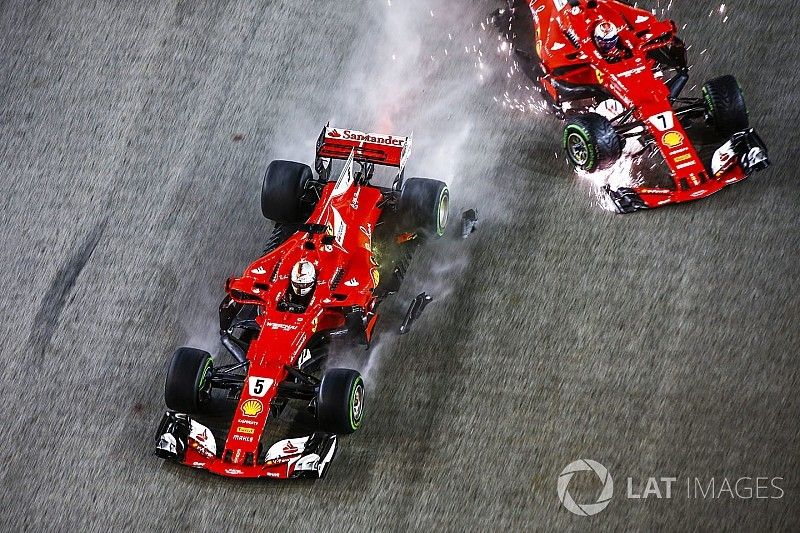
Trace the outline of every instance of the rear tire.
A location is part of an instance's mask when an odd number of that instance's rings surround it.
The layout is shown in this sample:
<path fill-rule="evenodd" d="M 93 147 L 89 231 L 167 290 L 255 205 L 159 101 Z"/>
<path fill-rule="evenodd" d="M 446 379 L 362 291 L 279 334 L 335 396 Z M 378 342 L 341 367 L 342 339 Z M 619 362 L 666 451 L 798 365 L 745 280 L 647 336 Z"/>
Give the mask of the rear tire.
<path fill-rule="evenodd" d="M 617 132 L 609 120 L 595 112 L 569 116 L 564 130 L 563 145 L 569 162 L 576 168 L 589 172 L 606 169 L 612 166 L 622 155 L 624 141 Z"/>
<path fill-rule="evenodd" d="M 399 205 L 403 230 L 439 237 L 443 236 L 449 217 L 449 189 L 444 182 L 432 179 L 415 177 L 404 181 L 401 193 Z"/>
<path fill-rule="evenodd" d="M 309 183 L 314 180 L 311 168 L 307 165 L 290 161 L 277 160 L 271 162 L 267 168 L 262 184 L 261 195 L 261 206 L 264 217 L 279 223 L 300 223 L 305 222 L 313 209 L 314 204 L 303 200 Z"/>
<path fill-rule="evenodd" d="M 336 434 L 351 434 L 361 427 L 363 419 L 364 385 L 363 380 L 357 371 L 343 368 L 335 368 L 326 371 L 320 383 L 316 407 L 318 424 L 323 431 Z"/>
<path fill-rule="evenodd" d="M 210 397 L 210 376 L 213 371 L 213 361 L 209 353 L 198 349 L 183 347 L 176 350 L 172 357 L 167 374 L 165 385 L 165 401 L 168 408 L 181 413 L 188 414 L 198 413 Z"/>
<path fill-rule="evenodd" d="M 749 128 L 749 118 L 743 93 L 735 77 L 731 75 L 727 75 L 708 81 L 702 88 L 703 99 L 705 104 L 707 121 L 712 126 L 723 136 L 728 136 L 739 131 Z"/>

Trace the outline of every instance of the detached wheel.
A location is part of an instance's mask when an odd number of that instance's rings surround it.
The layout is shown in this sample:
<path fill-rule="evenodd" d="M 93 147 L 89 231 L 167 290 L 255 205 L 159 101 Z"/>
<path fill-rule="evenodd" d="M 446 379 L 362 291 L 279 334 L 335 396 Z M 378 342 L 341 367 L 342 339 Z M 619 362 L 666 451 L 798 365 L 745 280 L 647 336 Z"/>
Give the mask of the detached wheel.
<path fill-rule="evenodd" d="M 624 141 L 617 132 L 609 120 L 595 112 L 586 114 L 568 116 L 563 137 L 563 145 L 568 159 L 572 166 L 588 172 L 592 172 L 609 168 L 621 157 Z"/>
<path fill-rule="evenodd" d="M 444 182 L 432 179 L 415 177 L 407 180 L 403 183 L 400 199 L 400 211 L 404 229 L 414 232 L 420 232 L 440 238 L 444 233 L 449 217 L 449 189 Z"/>
<path fill-rule="evenodd" d="M 317 398 L 317 418 L 320 428 L 324 431 L 336 434 L 351 434 L 360 428 L 362 424 L 365 391 L 363 381 L 359 373 L 354 370 L 339 368 L 327 370 L 321 381 Z"/>
<path fill-rule="evenodd" d="M 183 347 L 175 351 L 172 357 L 167 374 L 165 386 L 165 401 L 168 408 L 181 413 L 187 414 L 198 413 L 210 398 L 211 385 L 210 378 L 213 371 L 213 361 L 209 353 L 198 349 Z"/>
<path fill-rule="evenodd" d="M 702 93 L 706 110 L 707 122 L 711 125 L 722 135 L 726 136 L 749 128 L 749 118 L 743 93 L 735 77 L 731 75 L 726 75 L 709 81 L 702 87 Z"/>
<path fill-rule="evenodd" d="M 268 219 L 281 223 L 301 223 L 306 221 L 314 206 L 313 202 L 304 201 L 309 183 L 314 180 L 311 168 L 307 165 L 290 161 L 277 160 L 271 162 L 267 168 L 262 184 L 261 195 L 261 206 L 263 215 Z"/>

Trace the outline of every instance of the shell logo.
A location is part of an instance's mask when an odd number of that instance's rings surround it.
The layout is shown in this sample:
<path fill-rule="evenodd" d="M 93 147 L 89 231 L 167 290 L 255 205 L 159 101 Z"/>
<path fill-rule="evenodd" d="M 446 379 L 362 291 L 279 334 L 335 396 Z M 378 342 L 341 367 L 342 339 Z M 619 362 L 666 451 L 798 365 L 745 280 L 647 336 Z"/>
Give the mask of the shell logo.
<path fill-rule="evenodd" d="M 243 403 L 241 407 L 242 413 L 246 416 L 251 417 L 255 417 L 259 415 L 263 410 L 263 404 L 259 400 L 253 399 L 249 399 Z"/>
<path fill-rule="evenodd" d="M 683 144 L 684 140 L 684 136 L 680 133 L 676 131 L 670 131 L 663 135 L 662 141 L 665 145 L 670 148 L 674 148 L 679 146 Z"/>
<path fill-rule="evenodd" d="M 374 286 L 376 287 L 378 286 L 380 281 L 380 277 L 378 269 L 373 268 L 372 270 L 371 268 L 371 274 Z"/>

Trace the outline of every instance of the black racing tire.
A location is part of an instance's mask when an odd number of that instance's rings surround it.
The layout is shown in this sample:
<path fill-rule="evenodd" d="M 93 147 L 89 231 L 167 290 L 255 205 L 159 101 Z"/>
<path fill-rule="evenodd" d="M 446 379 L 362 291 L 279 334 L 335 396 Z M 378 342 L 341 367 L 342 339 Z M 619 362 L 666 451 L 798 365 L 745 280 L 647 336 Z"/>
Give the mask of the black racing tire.
<path fill-rule="evenodd" d="M 701 88 L 706 111 L 707 121 L 722 135 L 726 136 L 749 128 L 749 117 L 743 93 L 735 77 L 731 75 L 726 75 L 709 81 Z"/>
<path fill-rule="evenodd" d="M 355 370 L 340 368 L 326 370 L 320 383 L 316 403 L 317 421 L 321 430 L 335 434 L 351 434 L 361 427 L 363 419 L 364 394 L 365 390 L 363 380 L 359 373 Z"/>
<path fill-rule="evenodd" d="M 200 412 L 210 397 L 210 376 L 213 371 L 213 361 L 210 354 L 202 350 L 185 347 L 181 347 L 174 352 L 167 373 L 165 385 L 165 401 L 168 408 L 175 411 L 186 414 L 192 414 Z"/>
<path fill-rule="evenodd" d="M 290 161 L 276 160 L 271 162 L 267 168 L 262 184 L 261 193 L 261 207 L 263 216 L 278 223 L 301 223 L 305 222 L 313 209 L 313 205 L 303 201 L 308 183 L 314 179 L 311 168 L 307 165 Z"/>
<path fill-rule="evenodd" d="M 596 113 L 587 113 L 567 116 L 567 123 L 564 129 L 563 145 L 568 161 L 576 168 L 589 172 L 606 169 L 613 165 L 621 156 L 624 144 L 624 140 L 618 133 L 608 119 Z"/>
<path fill-rule="evenodd" d="M 433 179 L 413 177 L 404 181 L 401 192 L 399 206 L 403 229 L 412 232 L 440 238 L 444 233 L 449 217 L 450 196 L 448 187 L 444 182 Z"/>

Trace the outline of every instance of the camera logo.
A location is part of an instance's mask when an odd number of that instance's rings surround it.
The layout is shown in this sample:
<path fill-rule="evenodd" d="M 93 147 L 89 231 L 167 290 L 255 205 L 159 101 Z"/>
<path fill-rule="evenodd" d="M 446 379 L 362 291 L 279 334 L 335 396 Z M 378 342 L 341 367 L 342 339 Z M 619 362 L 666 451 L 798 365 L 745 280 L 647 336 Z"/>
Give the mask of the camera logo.
<path fill-rule="evenodd" d="M 592 516 L 604 510 L 608 505 L 613 495 L 613 480 L 607 469 L 601 464 L 595 461 L 588 459 L 580 459 L 566 466 L 559 476 L 557 484 L 557 490 L 559 498 L 562 504 L 566 509 L 575 514 L 581 516 Z M 568 486 L 574 474 L 581 471 L 593 471 L 598 477 L 603 485 L 600 495 L 595 503 L 590 503 L 580 504 L 576 503 L 568 491 Z"/>

